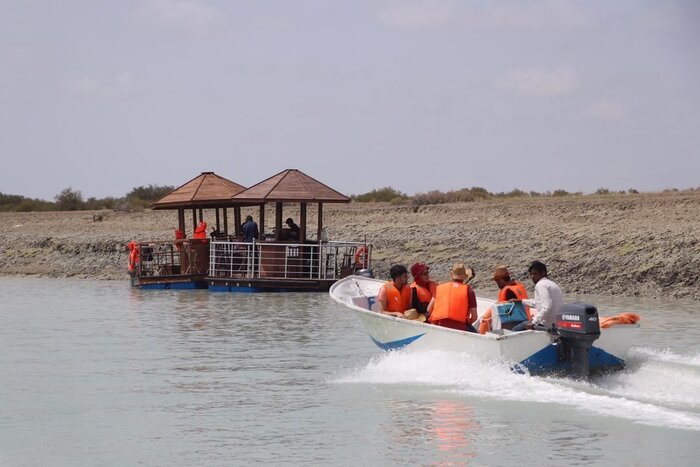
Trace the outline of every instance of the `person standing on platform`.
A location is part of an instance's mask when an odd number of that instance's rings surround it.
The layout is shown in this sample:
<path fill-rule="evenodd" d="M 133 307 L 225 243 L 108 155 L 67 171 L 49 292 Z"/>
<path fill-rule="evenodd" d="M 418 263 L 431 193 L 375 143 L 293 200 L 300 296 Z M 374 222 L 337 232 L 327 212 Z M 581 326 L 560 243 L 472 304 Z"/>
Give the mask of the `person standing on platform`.
<path fill-rule="evenodd" d="M 246 216 L 246 222 L 242 225 L 243 230 L 244 242 L 251 243 L 259 237 L 259 232 L 257 223 L 253 219 L 251 215 Z"/>

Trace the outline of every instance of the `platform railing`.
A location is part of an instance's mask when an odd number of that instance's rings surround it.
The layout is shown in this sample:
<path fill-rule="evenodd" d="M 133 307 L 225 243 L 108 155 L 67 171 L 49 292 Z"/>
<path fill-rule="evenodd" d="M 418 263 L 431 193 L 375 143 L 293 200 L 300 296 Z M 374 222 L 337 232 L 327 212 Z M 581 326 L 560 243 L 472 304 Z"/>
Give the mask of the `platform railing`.
<path fill-rule="evenodd" d="M 136 277 L 183 275 L 207 275 L 209 262 L 208 255 L 208 240 L 192 239 L 184 239 L 180 240 L 154 241 L 138 242 L 140 260 L 136 268 Z"/>
<path fill-rule="evenodd" d="M 296 279 L 300 280 L 337 279 L 354 273 L 357 269 L 368 268 L 371 261 L 371 246 L 362 242 L 323 242 L 319 244 L 275 242 L 255 242 L 251 243 L 214 240 L 210 243 L 209 260 L 209 276 L 216 278 L 241 278 Z"/>

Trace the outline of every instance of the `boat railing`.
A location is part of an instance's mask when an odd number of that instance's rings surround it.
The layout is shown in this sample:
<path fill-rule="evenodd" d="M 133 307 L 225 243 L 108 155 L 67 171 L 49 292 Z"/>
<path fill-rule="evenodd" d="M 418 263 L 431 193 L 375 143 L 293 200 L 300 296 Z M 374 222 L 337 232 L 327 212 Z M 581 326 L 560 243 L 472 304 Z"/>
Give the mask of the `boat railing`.
<path fill-rule="evenodd" d="M 206 275 L 208 271 L 209 260 L 208 253 L 208 240 L 194 239 L 181 239 L 177 240 L 155 241 L 138 242 L 140 260 L 136 268 L 136 276 L 141 277 L 181 275 Z"/>
<path fill-rule="evenodd" d="M 372 245 L 361 242 L 339 242 L 331 241 L 318 243 L 258 242 L 247 243 L 214 239 L 210 244 L 209 261 L 209 276 L 216 278 L 254 278 L 314 280 L 321 279 L 338 279 L 354 273 L 358 269 L 370 268 Z"/>

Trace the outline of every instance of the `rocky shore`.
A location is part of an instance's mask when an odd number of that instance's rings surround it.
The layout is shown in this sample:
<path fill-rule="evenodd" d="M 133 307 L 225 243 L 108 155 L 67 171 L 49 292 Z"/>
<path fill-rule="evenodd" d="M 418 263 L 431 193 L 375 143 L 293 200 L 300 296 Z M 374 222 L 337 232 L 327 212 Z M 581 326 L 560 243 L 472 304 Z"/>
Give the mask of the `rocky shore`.
<path fill-rule="evenodd" d="M 473 283 L 478 293 L 489 296 L 496 292 L 490 275 L 497 264 L 509 265 L 516 278 L 532 288 L 525 274 L 528 262 L 538 258 L 548 265 L 551 277 L 568 293 L 700 300 L 700 192 L 632 195 L 549 197 L 500 199 L 445 205 L 417 206 L 362 203 L 324 206 L 324 217 L 330 239 L 338 240 L 366 240 L 373 245 L 374 274 L 382 278 L 394 262 L 409 265 L 417 260 L 431 264 L 434 279 L 444 280 L 452 263 L 463 261 L 478 271 Z M 109 211 L 91 212 L 0 213 L 0 274 L 27 274 L 44 276 L 126 280 L 126 244 L 131 240 L 171 239 L 177 222 L 174 211 L 114 212 Z M 206 213 L 205 218 L 213 225 L 214 214 Z M 295 217 L 294 206 L 284 213 Z M 316 219 L 311 211 L 308 219 Z"/>

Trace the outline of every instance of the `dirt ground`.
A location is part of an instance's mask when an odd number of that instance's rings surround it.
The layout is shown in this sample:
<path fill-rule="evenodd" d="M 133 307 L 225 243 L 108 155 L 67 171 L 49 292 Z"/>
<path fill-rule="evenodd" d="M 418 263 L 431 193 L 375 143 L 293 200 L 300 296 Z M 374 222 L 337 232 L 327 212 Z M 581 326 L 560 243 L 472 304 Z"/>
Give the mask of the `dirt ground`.
<path fill-rule="evenodd" d="M 324 205 L 324 220 L 330 240 L 367 240 L 373 247 L 373 269 L 377 277 L 384 277 L 393 263 L 409 266 L 416 261 L 429 263 L 435 280 L 445 280 L 451 264 L 462 260 L 478 272 L 472 283 L 478 294 L 495 296 L 495 285 L 490 279 L 494 266 L 508 264 L 516 279 L 523 281 L 532 291 L 532 285 L 526 276 L 527 265 L 537 258 L 548 265 L 550 276 L 568 293 L 700 300 L 700 192 L 688 194 L 673 193 L 629 195 L 552 197 L 490 200 L 465 203 L 416 207 L 368 203 L 354 203 L 347 205 Z M 95 279 L 126 279 L 126 244 L 131 240 L 172 239 L 177 222 L 176 211 L 111 212 L 82 212 L 0 213 L 0 274 L 28 274 L 55 277 L 75 277 Z M 309 209 L 309 232 L 315 232 L 315 209 Z M 291 206 L 283 213 L 298 219 L 298 210 Z M 213 212 L 204 212 L 210 227 L 215 223 Z M 103 216 L 101 221 L 92 220 L 95 213 Z M 270 210 L 265 219 L 275 219 Z"/>

